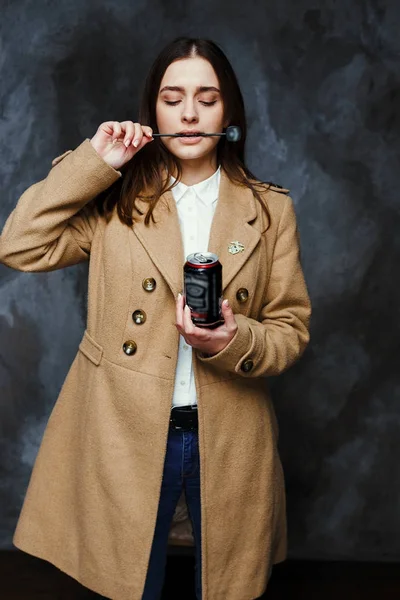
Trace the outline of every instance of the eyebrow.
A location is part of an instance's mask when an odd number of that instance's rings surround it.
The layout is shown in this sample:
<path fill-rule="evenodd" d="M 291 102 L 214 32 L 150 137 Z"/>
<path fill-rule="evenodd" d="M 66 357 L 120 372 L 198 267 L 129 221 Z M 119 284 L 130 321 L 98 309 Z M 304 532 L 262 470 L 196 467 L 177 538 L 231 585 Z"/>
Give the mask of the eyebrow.
<path fill-rule="evenodd" d="M 183 87 L 177 86 L 165 86 L 160 90 L 160 94 L 161 93 L 165 91 L 172 91 L 179 92 L 183 93 L 185 91 Z M 215 92 L 220 93 L 219 89 L 213 86 L 200 86 L 196 88 L 197 93 L 198 92 L 208 92 L 212 91 Z"/>

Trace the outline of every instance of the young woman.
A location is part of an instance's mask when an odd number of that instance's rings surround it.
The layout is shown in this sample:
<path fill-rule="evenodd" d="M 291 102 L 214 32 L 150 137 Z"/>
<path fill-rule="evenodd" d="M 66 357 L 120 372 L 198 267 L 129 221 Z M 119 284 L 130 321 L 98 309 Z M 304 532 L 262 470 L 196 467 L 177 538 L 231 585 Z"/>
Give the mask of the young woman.
<path fill-rule="evenodd" d="M 112 121 L 101 124 L 93 138 L 55 160 L 47 178 L 26 190 L 8 219 L 0 239 L 0 261 L 22 271 L 52 271 L 90 259 L 87 329 L 47 425 L 13 541 L 18 548 L 47 560 L 98 593 L 116 600 L 155 600 L 160 598 L 170 524 L 182 488 L 185 492 L 196 546 L 196 594 L 205 600 L 252 600 L 265 592 L 271 565 L 286 558 L 285 486 L 277 448 L 277 424 L 264 377 L 281 373 L 299 359 L 309 340 L 310 303 L 300 263 L 295 213 L 287 191 L 257 181 L 244 164 L 246 125 L 241 93 L 233 69 L 220 48 L 211 41 L 181 38 L 164 48 L 149 72 L 138 123 Z M 184 260 L 189 253 L 208 250 L 217 254 L 223 266 L 223 324 L 211 331 L 194 326 L 182 296 Z M 228 125 L 241 126 L 242 140 L 232 144 L 223 137 L 196 137 L 197 132 L 223 132 Z M 163 133 L 189 132 L 190 138 L 152 138 L 155 131 Z"/>

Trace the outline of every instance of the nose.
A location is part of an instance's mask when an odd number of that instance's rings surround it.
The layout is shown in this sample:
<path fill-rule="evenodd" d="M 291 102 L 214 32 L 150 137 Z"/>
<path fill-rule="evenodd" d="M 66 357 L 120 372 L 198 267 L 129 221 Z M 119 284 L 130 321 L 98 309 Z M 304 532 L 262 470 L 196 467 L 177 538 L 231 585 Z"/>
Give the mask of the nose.
<path fill-rule="evenodd" d="M 184 103 L 181 117 L 183 122 L 188 123 L 194 123 L 198 122 L 198 116 L 194 101 L 193 100 L 188 98 Z"/>

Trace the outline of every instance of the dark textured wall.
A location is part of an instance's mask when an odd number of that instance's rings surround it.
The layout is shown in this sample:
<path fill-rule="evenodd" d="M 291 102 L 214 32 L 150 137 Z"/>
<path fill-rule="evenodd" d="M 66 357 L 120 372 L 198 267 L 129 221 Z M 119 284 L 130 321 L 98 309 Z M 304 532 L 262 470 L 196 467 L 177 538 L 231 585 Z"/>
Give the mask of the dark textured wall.
<path fill-rule="evenodd" d="M 102 120 L 136 118 L 138 95 L 147 69 L 160 48 L 175 35 L 190 34 L 212 38 L 220 44 L 231 59 L 242 85 L 249 119 L 248 164 L 259 177 L 289 187 L 296 206 L 302 242 L 303 264 L 313 303 L 312 343 L 299 364 L 272 383 L 281 430 L 281 451 L 287 480 L 290 551 L 292 557 L 400 560 L 400 471 L 398 467 L 400 411 L 400 294 L 397 282 L 400 259 L 399 138 L 400 113 L 399 68 L 399 4 L 394 0 L 335 1 L 277 0 L 270 2 L 232 0 L 223 2 L 125 0 L 59 3 L 25 0 L 1 3 L 0 175 L 1 179 L 0 227 L 26 187 L 46 175 L 52 157 L 90 137 Z M 47 274 L 22 274 L 0 265 L 0 547 L 8 548 L 43 431 L 84 329 L 87 267 L 81 266 Z"/>

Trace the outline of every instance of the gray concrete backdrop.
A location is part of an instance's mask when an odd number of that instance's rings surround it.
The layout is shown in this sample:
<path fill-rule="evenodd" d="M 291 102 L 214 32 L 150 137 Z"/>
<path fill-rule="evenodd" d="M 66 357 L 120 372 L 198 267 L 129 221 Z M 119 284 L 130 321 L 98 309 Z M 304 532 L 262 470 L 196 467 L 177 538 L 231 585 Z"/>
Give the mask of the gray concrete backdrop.
<path fill-rule="evenodd" d="M 296 206 L 301 236 L 303 264 L 313 303 L 312 343 L 300 363 L 272 383 L 281 432 L 281 452 L 287 480 L 290 554 L 293 558 L 400 560 L 400 436 L 400 292 L 397 280 L 400 261 L 399 136 L 400 116 L 399 3 L 394 0 L 275 0 L 271 1 L 119 0 L 53 2 L 21 0 L 1 3 L 0 44 L 0 179 L 1 183 L 0 228 L 25 188 L 46 175 L 53 157 L 89 138 L 103 120 L 136 118 L 139 92 L 148 68 L 160 48 L 177 34 L 210 37 L 222 46 L 233 64 L 243 88 L 249 121 L 248 164 L 259 177 L 289 187 Z M 87 267 L 81 266 L 46 274 L 22 274 L 0 265 L 0 548 L 8 548 L 43 431 L 84 329 Z"/>

